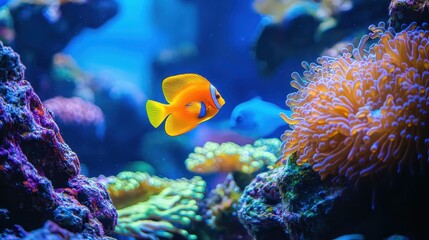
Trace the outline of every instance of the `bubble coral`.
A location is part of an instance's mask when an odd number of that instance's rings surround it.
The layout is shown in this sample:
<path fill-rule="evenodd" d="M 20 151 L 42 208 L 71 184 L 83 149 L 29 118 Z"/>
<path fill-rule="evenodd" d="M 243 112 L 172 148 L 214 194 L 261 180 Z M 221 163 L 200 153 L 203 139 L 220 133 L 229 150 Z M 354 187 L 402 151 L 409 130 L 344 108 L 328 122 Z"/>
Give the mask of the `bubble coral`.
<path fill-rule="evenodd" d="M 274 164 L 277 158 L 276 155 L 280 148 L 280 139 L 258 139 L 253 145 L 247 144 L 244 146 L 240 146 L 234 143 L 230 142 L 220 144 L 211 142 L 205 143 L 203 147 L 196 147 L 193 154 L 192 152 L 185 161 L 186 166 L 189 171 L 200 173 L 223 172 L 231 172 L 235 171 L 250 174 L 260 169 L 264 166 Z"/>
<path fill-rule="evenodd" d="M 172 238 L 175 236 L 179 236 L 189 239 L 195 239 L 195 235 L 189 233 L 185 229 L 189 227 L 192 221 L 200 221 L 202 217 L 197 214 L 198 206 L 198 202 L 204 197 L 205 183 L 200 177 L 195 177 L 191 179 L 179 179 L 175 180 L 153 176 L 146 173 L 125 171 L 120 173 L 116 176 L 106 177 L 102 176 L 97 180 L 105 185 L 118 212 L 118 223 L 115 232 L 121 235 L 147 239 Z"/>
<path fill-rule="evenodd" d="M 363 36 L 357 48 L 350 45 L 336 58 L 322 57 L 318 59 L 318 64 L 302 62 L 305 70 L 302 78 L 298 73 L 292 73 L 291 85 L 299 90 L 288 95 L 286 103 L 293 111 L 292 118 L 282 115 L 285 121 L 291 125 L 292 130 L 286 132 L 282 135 L 283 145 L 283 160 L 296 151 L 299 156 L 297 163 L 302 164 L 308 162 L 323 180 L 329 175 L 346 177 L 352 181 L 383 170 L 400 172 L 404 166 L 414 166 L 413 162 L 428 160 L 429 128 L 429 118 L 428 114 L 429 104 L 429 31 L 413 24 L 397 34 L 392 28 L 386 29 L 382 21 L 378 26 L 369 26 L 371 33 Z M 365 46 L 370 38 L 379 40 L 365 51 Z"/>

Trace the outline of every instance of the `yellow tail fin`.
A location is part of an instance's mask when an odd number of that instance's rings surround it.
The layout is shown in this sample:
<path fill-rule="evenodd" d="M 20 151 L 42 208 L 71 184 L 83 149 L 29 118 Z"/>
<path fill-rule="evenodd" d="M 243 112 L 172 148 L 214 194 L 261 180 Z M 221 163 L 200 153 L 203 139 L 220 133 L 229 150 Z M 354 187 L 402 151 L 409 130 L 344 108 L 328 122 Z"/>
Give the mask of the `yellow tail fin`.
<path fill-rule="evenodd" d="M 167 108 L 168 105 L 157 102 L 152 100 L 148 100 L 146 104 L 146 109 L 149 120 L 152 125 L 156 128 L 162 123 L 167 116 L 168 115 Z"/>

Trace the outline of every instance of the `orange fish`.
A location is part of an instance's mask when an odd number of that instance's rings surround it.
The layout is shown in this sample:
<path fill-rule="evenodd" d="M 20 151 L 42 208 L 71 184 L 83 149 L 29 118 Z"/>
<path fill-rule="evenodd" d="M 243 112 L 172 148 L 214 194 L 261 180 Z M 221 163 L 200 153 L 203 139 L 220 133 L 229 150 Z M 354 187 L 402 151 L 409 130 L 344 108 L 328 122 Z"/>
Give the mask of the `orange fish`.
<path fill-rule="evenodd" d="M 225 103 L 225 102 L 215 87 L 205 78 L 197 74 L 182 74 L 165 78 L 162 83 L 162 89 L 166 99 L 169 104 L 160 103 L 149 99 L 146 104 L 146 110 L 150 123 L 156 128 L 167 118 L 165 125 L 165 130 L 168 135 L 175 136 L 185 133 L 193 129 L 200 123 L 211 119 Z"/>

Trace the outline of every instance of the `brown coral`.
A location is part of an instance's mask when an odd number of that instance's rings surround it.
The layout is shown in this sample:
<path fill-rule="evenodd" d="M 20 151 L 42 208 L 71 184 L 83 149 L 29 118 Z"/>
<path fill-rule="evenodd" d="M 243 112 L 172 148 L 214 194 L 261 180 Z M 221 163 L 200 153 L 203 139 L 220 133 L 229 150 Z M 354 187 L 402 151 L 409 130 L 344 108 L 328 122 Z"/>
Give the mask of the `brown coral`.
<path fill-rule="evenodd" d="M 357 48 L 350 45 L 347 50 L 343 50 L 343 54 L 335 58 L 323 57 L 318 59 L 318 64 L 302 62 L 306 70 L 303 78 L 296 73 L 291 74 L 294 79 L 290 84 L 299 90 L 288 95 L 286 103 L 293 111 L 292 118 L 282 117 L 292 126 L 292 131 L 286 131 L 283 136 L 283 160 L 296 151 L 299 155 L 298 164 L 309 162 L 323 179 L 329 175 L 344 176 L 353 180 L 386 169 L 393 171 L 400 171 L 407 164 L 415 160 L 428 161 L 429 127 L 429 31 L 418 28 L 413 24 L 397 34 L 392 28 L 386 30 L 383 22 L 377 26 L 370 26 L 371 34 L 363 36 Z M 379 38 L 378 43 L 371 46 L 368 50 L 364 49 L 369 38 Z"/>

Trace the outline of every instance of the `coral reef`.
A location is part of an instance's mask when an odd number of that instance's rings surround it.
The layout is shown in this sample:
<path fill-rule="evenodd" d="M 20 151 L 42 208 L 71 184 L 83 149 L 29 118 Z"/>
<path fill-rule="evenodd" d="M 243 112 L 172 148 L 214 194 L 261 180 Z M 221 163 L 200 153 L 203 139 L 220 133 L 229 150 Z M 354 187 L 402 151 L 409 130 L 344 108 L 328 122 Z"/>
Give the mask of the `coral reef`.
<path fill-rule="evenodd" d="M 203 198 L 205 189 L 205 182 L 199 177 L 195 177 L 189 180 L 185 179 L 170 180 L 170 179 L 151 176 L 146 173 L 136 172 L 122 172 L 115 176 L 107 177 L 99 176 L 98 181 L 106 186 L 118 211 L 118 224 L 114 231 L 120 235 L 151 239 L 166 238 L 170 239 L 176 236 L 180 236 L 187 239 L 195 239 L 195 235 L 191 234 L 187 230 L 192 222 L 201 220 L 201 216 L 197 214 L 198 206 L 198 202 Z"/>
<path fill-rule="evenodd" d="M 76 233 L 71 232 L 66 229 L 62 228 L 52 221 L 48 220 L 43 226 L 43 227 L 38 229 L 31 232 L 27 232 L 19 226 L 13 226 L 16 228 L 12 231 L 10 231 L 6 234 L 0 234 L 0 238 L 6 240 L 11 239 L 9 240 L 16 239 L 68 239 L 81 240 L 85 239 L 82 234 Z"/>
<path fill-rule="evenodd" d="M 98 28 L 116 15 L 118 11 L 118 3 L 114 0 L 87 0 L 85 1 L 60 1 L 56 3 L 53 1 L 17 1 L 9 7 L 13 22 L 14 29 L 16 34 L 11 46 L 20 54 L 23 62 L 28 69 L 26 74 L 28 79 L 41 97 L 43 99 L 60 95 L 52 84 L 49 75 L 53 60 L 54 55 L 62 51 L 73 38 L 85 29 L 90 28 Z"/>
<path fill-rule="evenodd" d="M 0 180 L 0 196 L 1 221 L 0 232 L 6 232 L 15 225 L 21 225 L 27 232 L 41 227 L 46 220 L 51 220 L 61 227 L 73 232 L 81 234 L 86 238 L 101 238 L 112 232 L 116 223 L 117 214 L 106 190 L 103 186 L 92 180 L 78 174 L 80 170 L 78 157 L 63 140 L 58 128 L 51 115 L 42 104 L 29 83 L 24 79 L 24 67 L 21 63 L 17 54 L 10 48 L 0 45 Z"/>
<path fill-rule="evenodd" d="M 232 174 L 228 174 L 224 182 L 216 186 L 201 203 L 199 212 L 200 212 L 205 224 L 204 226 L 197 226 L 199 239 L 232 239 L 251 239 L 240 222 L 237 214 L 239 205 L 238 202 L 242 194 L 242 191 L 235 181 Z M 205 234 L 209 234 L 209 236 L 204 236 Z"/>
<path fill-rule="evenodd" d="M 265 238 L 260 239 L 283 239 L 287 237 L 285 230 L 286 227 L 282 217 L 284 210 L 278 184 L 278 175 L 285 170 L 282 166 L 271 171 L 265 172 L 257 175 L 255 179 L 246 187 L 240 200 L 240 207 L 238 213 L 241 222 L 247 229 L 250 235 L 259 239 L 263 234 Z"/>
<path fill-rule="evenodd" d="M 385 20 L 388 16 L 387 8 L 390 1 L 386 0 L 378 1 L 376 5 L 370 0 L 323 0 L 319 1 L 307 0 L 295 0 L 279 1 L 263 0 L 261 1 L 255 1 L 255 5 L 265 5 L 269 2 L 268 6 L 276 12 L 281 9 L 272 4 L 275 2 L 286 7 L 287 11 L 283 15 L 282 21 L 270 23 L 263 21 L 263 27 L 256 40 L 254 51 L 255 57 L 259 64 L 259 69 L 261 73 L 268 75 L 273 74 L 279 66 L 289 60 L 292 65 L 297 56 L 303 59 L 312 58 L 319 55 L 327 46 L 331 46 L 364 30 L 369 24 Z"/>
<path fill-rule="evenodd" d="M 188 170 L 199 173 L 222 172 L 233 172 L 235 171 L 249 174 L 259 170 L 264 166 L 269 166 L 274 164 L 277 159 L 276 155 L 279 151 L 280 144 L 280 140 L 274 138 L 272 139 L 258 139 L 253 145 L 247 144 L 244 146 L 240 146 L 234 143 L 230 142 L 220 144 L 211 142 L 205 143 L 203 147 L 196 147 L 193 154 L 192 152 L 185 161 L 186 166 Z"/>
<path fill-rule="evenodd" d="M 401 234 L 407 236 L 411 239 L 424 239 L 428 232 L 428 220 L 419 221 L 417 216 L 422 217 L 429 213 L 429 208 L 426 203 L 429 197 L 425 190 L 429 184 L 429 179 L 427 175 L 418 177 L 407 175 L 386 183 L 380 182 L 376 184 L 370 181 L 362 181 L 357 189 L 352 183 L 333 185 L 331 181 L 324 181 L 314 172 L 309 164 L 297 165 L 295 157 L 289 159 L 287 166 L 283 166 L 260 174 L 246 187 L 240 200 L 239 219 L 255 239 L 330 239 L 353 232 L 361 234 L 367 239 L 383 239 L 393 234 Z"/>
<path fill-rule="evenodd" d="M 294 80 L 290 84 L 299 90 L 288 95 L 286 103 L 293 111 L 292 118 L 282 114 L 283 119 L 290 124 L 292 129 L 283 133 L 283 160 L 296 151 L 299 155 L 298 164 L 309 163 L 322 178 L 329 176 L 343 176 L 353 181 L 365 176 L 381 172 L 401 172 L 405 168 L 415 171 L 427 168 L 429 135 L 429 87 L 429 47 L 428 43 L 429 31 L 412 24 L 406 29 L 397 33 L 392 29 L 386 30 L 383 21 L 377 26 L 369 26 L 370 34 L 363 37 L 356 49 L 351 45 L 337 58 L 324 57 L 318 58 L 318 64 L 302 62 L 305 70 L 303 78 L 296 73 L 291 74 Z M 368 50 L 364 48 L 369 38 L 379 39 L 378 43 L 371 45 Z"/>
<path fill-rule="evenodd" d="M 422 25 L 423 23 L 428 21 L 429 11 L 429 2 L 425 0 L 391 0 L 389 7 L 389 26 L 394 28 L 396 31 L 400 31 L 403 24 L 408 25 L 415 21 L 418 25 Z"/>
<path fill-rule="evenodd" d="M 97 169 L 95 166 L 101 161 L 105 162 L 106 160 L 105 151 L 106 147 L 103 142 L 106 131 L 105 116 L 99 107 L 92 103 L 84 100 L 78 97 L 67 98 L 59 96 L 43 101 L 43 103 L 48 110 L 52 113 L 54 118 L 61 130 L 62 136 L 68 144 L 79 156 L 81 164 L 84 164 L 90 168 L 84 173 L 88 176 L 94 176 L 98 172 L 93 173 L 93 168 Z M 85 139 L 85 144 L 82 144 L 82 139 Z"/>

